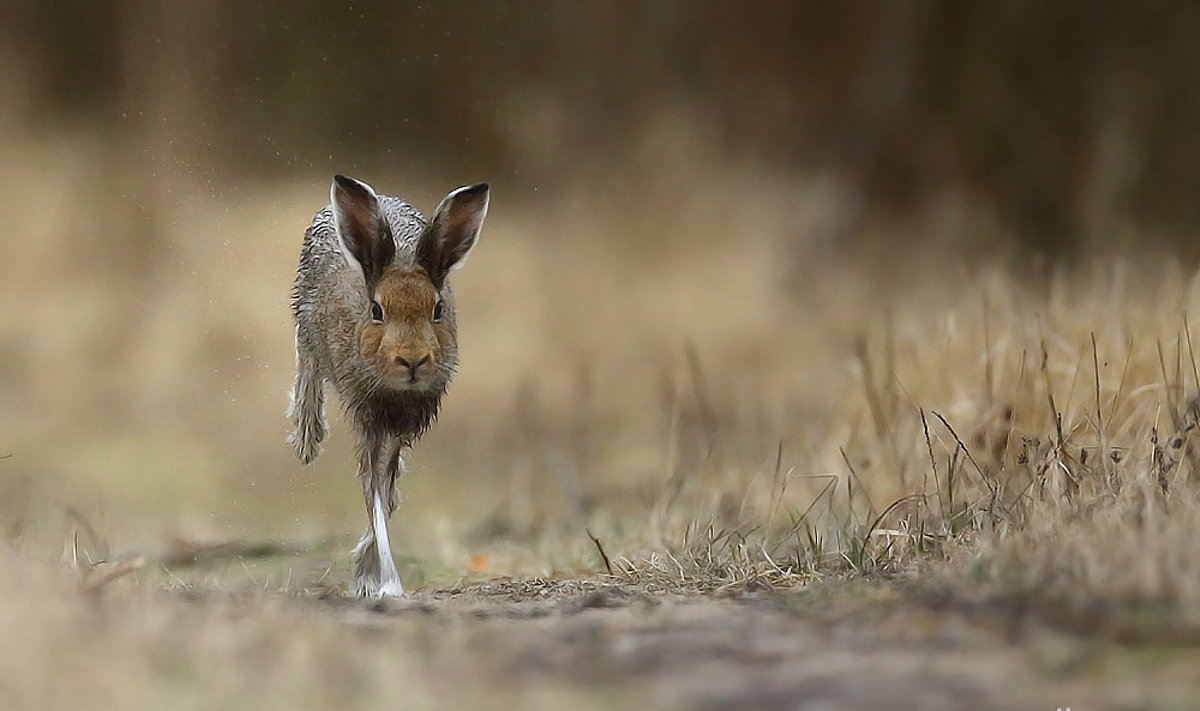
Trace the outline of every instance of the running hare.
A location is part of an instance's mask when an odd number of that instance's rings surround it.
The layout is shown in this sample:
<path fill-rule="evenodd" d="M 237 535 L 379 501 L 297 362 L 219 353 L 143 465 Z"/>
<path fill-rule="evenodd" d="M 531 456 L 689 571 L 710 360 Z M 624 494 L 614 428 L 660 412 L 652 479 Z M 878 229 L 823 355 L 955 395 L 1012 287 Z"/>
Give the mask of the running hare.
<path fill-rule="evenodd" d="M 446 276 L 462 266 L 476 242 L 489 205 L 488 184 L 461 187 L 445 196 L 428 224 L 416 209 L 398 198 L 377 195 L 368 184 L 337 174 L 331 185 L 331 204 L 317 213 L 305 234 L 292 300 L 296 329 L 296 375 L 289 412 L 294 428 L 288 440 L 303 463 L 314 461 L 327 430 L 324 413 L 324 384 L 329 381 L 337 392 L 358 439 L 358 472 L 368 516 L 368 528 L 353 552 L 354 586 L 357 595 L 400 596 L 404 592 L 390 551 L 387 522 L 397 503 L 395 483 L 401 468 L 400 450 L 412 445 L 435 421 L 441 399 L 458 362 L 454 301 Z"/>

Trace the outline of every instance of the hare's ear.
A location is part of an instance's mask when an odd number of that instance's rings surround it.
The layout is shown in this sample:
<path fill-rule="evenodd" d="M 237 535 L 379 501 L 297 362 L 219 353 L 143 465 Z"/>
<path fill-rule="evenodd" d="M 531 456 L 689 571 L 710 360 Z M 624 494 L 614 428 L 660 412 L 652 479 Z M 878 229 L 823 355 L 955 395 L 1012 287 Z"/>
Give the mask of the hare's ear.
<path fill-rule="evenodd" d="M 423 233 L 417 246 L 416 257 L 417 264 L 424 268 L 437 288 L 441 288 L 449 271 L 462 267 L 477 241 L 488 208 L 489 198 L 489 187 L 485 182 L 456 189 L 447 195 L 440 203 L 433 218 Z"/>
<path fill-rule="evenodd" d="M 389 228 L 381 213 L 377 197 L 373 189 L 365 183 L 342 175 L 335 175 L 331 187 L 331 208 L 340 245 L 349 263 L 362 271 L 368 290 L 372 290 L 375 283 L 395 257 L 395 245 Z"/>

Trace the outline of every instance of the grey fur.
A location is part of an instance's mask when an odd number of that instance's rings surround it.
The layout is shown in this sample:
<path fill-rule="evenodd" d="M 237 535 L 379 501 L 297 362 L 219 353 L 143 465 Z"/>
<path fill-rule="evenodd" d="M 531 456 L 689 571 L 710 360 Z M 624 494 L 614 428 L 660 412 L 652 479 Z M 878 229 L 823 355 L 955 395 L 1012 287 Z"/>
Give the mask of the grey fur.
<path fill-rule="evenodd" d="M 368 529 L 352 553 L 356 594 L 390 594 L 385 589 L 394 575 L 394 564 L 380 554 L 372 514 L 375 496 L 379 496 L 389 517 L 397 504 L 396 479 L 402 470 L 401 451 L 410 446 L 435 422 L 443 394 L 458 364 L 457 333 L 452 292 L 442 278 L 439 292 L 443 305 L 441 321 L 450 334 L 450 340 L 440 348 L 431 384 L 424 390 L 399 390 L 390 388 L 373 363 L 360 352 L 360 333 L 370 319 L 370 298 L 362 270 L 346 258 L 330 206 L 318 211 L 305 235 L 291 302 L 296 326 L 296 377 L 288 413 L 294 427 L 288 441 L 305 465 L 316 458 L 327 429 L 324 411 L 324 384 L 333 384 L 357 439 L 358 475 L 368 513 Z M 420 242 L 432 231 L 417 209 L 399 198 L 378 195 L 378 205 L 396 247 L 392 265 L 414 266 Z M 486 191 L 482 208 L 486 214 Z"/>

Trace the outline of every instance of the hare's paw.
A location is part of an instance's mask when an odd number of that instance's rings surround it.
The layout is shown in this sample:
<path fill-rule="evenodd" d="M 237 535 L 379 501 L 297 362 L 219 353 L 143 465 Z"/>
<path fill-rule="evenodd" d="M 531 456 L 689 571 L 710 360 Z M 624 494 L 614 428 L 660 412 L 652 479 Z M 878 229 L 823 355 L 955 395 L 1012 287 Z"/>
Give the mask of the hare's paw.
<path fill-rule="evenodd" d="M 306 465 L 315 460 L 319 455 L 321 450 L 320 445 L 326 434 L 325 428 L 321 422 L 304 422 L 297 423 L 295 428 L 288 438 L 288 442 L 292 447 L 298 459 Z"/>
<path fill-rule="evenodd" d="M 369 528 L 358 542 L 352 552 L 351 561 L 353 583 L 350 588 L 353 595 L 359 597 L 376 597 L 380 586 L 380 576 L 379 559 L 376 551 L 375 538 Z"/>
<path fill-rule="evenodd" d="M 324 414 L 324 399 L 323 384 L 306 358 L 298 354 L 297 360 L 298 368 L 289 403 L 288 416 L 294 427 L 287 440 L 297 456 L 305 465 L 311 462 L 320 454 L 320 444 L 327 434 L 328 429 Z"/>
<path fill-rule="evenodd" d="M 355 597 L 370 599 L 401 599 L 406 598 L 406 594 L 399 580 L 380 583 L 377 579 L 369 578 L 356 578 L 350 590 L 351 594 Z"/>
<path fill-rule="evenodd" d="M 406 594 L 399 579 L 386 580 L 378 586 L 374 596 L 380 598 L 404 598 Z"/>
<path fill-rule="evenodd" d="M 377 576 L 367 574 L 365 575 L 356 575 L 351 588 L 352 595 L 356 597 L 378 599 L 398 599 L 407 597 L 399 578 L 385 579 L 381 582 Z"/>
<path fill-rule="evenodd" d="M 379 583 L 377 579 L 371 578 L 362 578 L 356 577 L 350 589 L 351 596 L 362 598 L 372 598 L 377 597 L 376 591 L 379 589 Z"/>

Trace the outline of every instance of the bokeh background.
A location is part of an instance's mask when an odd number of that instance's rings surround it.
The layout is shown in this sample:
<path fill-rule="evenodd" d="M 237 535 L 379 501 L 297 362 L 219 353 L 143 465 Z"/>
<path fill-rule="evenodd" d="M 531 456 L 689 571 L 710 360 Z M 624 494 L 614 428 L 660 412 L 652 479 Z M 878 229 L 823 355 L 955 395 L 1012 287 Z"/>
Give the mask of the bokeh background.
<path fill-rule="evenodd" d="M 347 432 L 337 424 L 324 457 L 303 469 L 284 445 L 293 346 L 287 299 L 303 229 L 326 200 L 331 173 L 350 173 L 427 211 L 452 187 L 485 179 L 493 185 L 492 209 L 472 265 L 458 275 L 464 367 L 445 403 L 443 422 L 411 454 L 397 547 L 457 572 L 479 547 L 512 542 L 511 562 L 493 549 L 492 566 L 557 566 L 542 544 L 591 549 L 582 529 L 637 527 L 641 508 L 682 477 L 721 476 L 728 489 L 778 465 L 814 474 L 841 467 L 843 446 L 867 425 L 831 412 L 860 379 L 862 338 L 893 326 L 899 347 L 919 347 L 942 322 L 902 316 L 957 304 L 963 285 L 999 273 L 1037 293 L 1062 272 L 1086 272 L 1105 259 L 1186 272 L 1196 259 L 1200 213 L 1200 5 L 1192 2 L 694 2 L 170 2 L 12 0 L 0 6 L 0 207 L 6 223 L 0 282 L 0 454 L 0 520 L 9 536 L 58 546 L 82 518 L 121 547 L 155 546 L 168 539 L 353 539 L 363 523 Z"/>

